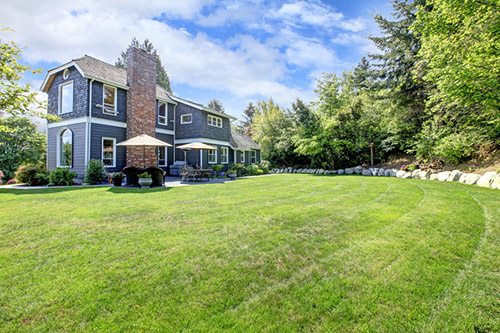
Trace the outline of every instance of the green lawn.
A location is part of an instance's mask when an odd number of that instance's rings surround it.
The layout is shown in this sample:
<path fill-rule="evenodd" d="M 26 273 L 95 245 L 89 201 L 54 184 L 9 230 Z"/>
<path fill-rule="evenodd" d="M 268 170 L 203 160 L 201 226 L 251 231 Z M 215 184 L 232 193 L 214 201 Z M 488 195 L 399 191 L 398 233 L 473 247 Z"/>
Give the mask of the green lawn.
<path fill-rule="evenodd" d="M 215 331 L 264 332 L 314 331 L 337 332 L 360 331 L 400 332 L 500 332 L 499 294 L 500 290 L 500 191 L 453 183 L 374 177 L 347 176 L 276 175 L 220 184 L 150 190 L 99 188 L 37 190 L 33 191 L 0 190 L 0 331 Z"/>

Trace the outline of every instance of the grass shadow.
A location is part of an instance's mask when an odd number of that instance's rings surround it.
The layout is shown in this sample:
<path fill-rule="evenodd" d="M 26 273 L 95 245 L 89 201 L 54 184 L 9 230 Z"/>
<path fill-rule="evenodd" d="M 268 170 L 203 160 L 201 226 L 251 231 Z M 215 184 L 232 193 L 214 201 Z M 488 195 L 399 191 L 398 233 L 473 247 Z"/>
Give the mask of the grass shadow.
<path fill-rule="evenodd" d="M 114 194 L 145 194 L 163 192 L 173 189 L 173 187 L 158 187 L 150 188 L 128 187 L 109 187 L 107 191 Z"/>

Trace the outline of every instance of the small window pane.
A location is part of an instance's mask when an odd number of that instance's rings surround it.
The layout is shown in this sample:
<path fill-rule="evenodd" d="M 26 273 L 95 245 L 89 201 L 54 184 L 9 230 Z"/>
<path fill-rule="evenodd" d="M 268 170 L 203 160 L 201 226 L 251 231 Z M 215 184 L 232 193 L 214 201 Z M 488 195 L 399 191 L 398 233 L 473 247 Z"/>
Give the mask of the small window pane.
<path fill-rule="evenodd" d="M 221 163 L 228 163 L 229 156 L 229 152 L 227 147 L 222 147 L 221 150 Z"/>
<path fill-rule="evenodd" d="M 192 115 L 190 114 L 183 114 L 185 115 L 181 115 L 181 124 L 187 124 L 192 123 Z"/>
<path fill-rule="evenodd" d="M 105 166 L 114 166 L 115 147 L 113 139 L 103 139 L 102 144 L 102 160 Z"/>
<path fill-rule="evenodd" d="M 66 84 L 62 86 L 61 85 L 60 98 L 60 113 L 68 113 L 73 111 L 73 85 L 71 82 L 70 84 Z"/>

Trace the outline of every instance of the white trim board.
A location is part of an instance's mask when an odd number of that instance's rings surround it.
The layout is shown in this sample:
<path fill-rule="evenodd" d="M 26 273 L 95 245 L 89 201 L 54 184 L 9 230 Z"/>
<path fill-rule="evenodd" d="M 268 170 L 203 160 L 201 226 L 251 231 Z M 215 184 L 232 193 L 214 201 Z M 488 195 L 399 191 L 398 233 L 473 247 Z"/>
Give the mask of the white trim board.
<path fill-rule="evenodd" d="M 174 131 L 172 130 L 165 129 L 159 128 L 155 128 L 155 132 L 158 133 L 172 135 L 174 135 Z"/>
<path fill-rule="evenodd" d="M 234 149 L 229 142 L 225 141 L 218 140 L 206 138 L 190 138 L 186 139 L 176 139 L 175 143 L 178 144 L 185 144 L 195 142 L 203 142 L 209 144 L 215 144 L 219 145 L 228 146 Z"/>
<path fill-rule="evenodd" d="M 93 117 L 92 118 L 88 117 L 80 117 L 76 118 L 68 119 L 56 122 L 52 122 L 47 124 L 47 128 L 54 128 L 88 122 L 92 124 L 99 124 L 123 128 L 127 128 L 127 123 L 118 121 L 99 118 Z"/>

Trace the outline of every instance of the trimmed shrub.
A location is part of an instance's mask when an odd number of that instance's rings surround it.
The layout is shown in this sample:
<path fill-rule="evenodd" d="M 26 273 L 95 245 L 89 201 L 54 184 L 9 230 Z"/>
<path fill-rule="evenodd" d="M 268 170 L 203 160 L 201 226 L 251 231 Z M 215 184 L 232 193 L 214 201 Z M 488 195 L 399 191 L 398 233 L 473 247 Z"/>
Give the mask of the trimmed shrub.
<path fill-rule="evenodd" d="M 228 170 L 228 174 L 236 174 L 238 177 L 247 175 L 247 171 L 244 165 L 240 163 L 236 163 Z"/>
<path fill-rule="evenodd" d="M 49 175 L 44 166 L 40 165 L 41 164 L 35 165 L 29 164 L 27 165 L 21 165 L 17 170 L 15 174 L 15 178 L 18 183 L 24 183 L 30 186 L 41 186 L 49 184 Z"/>
<path fill-rule="evenodd" d="M 73 184 L 73 179 L 76 177 L 76 173 L 69 170 L 71 169 L 67 168 L 59 168 L 61 167 L 57 168 L 51 172 L 49 177 L 50 185 L 59 186 L 68 186 Z"/>
<path fill-rule="evenodd" d="M 98 184 L 103 182 L 103 181 L 107 176 L 106 170 L 104 165 L 102 161 L 97 159 L 91 159 L 88 164 L 87 167 L 85 174 L 85 179 L 84 181 L 88 184 L 93 185 Z"/>
<path fill-rule="evenodd" d="M 249 175 L 260 175 L 264 173 L 263 170 L 261 170 L 257 164 L 252 164 L 247 166 L 246 167 L 246 174 Z"/>

